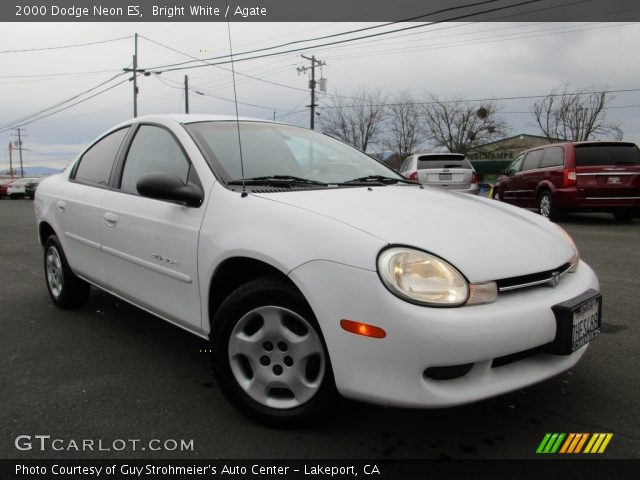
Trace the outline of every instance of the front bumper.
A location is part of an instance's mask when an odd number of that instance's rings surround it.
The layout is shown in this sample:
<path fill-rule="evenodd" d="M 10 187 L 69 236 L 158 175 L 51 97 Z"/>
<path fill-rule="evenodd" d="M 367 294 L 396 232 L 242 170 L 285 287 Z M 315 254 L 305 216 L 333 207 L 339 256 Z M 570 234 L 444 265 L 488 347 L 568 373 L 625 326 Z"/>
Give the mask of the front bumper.
<path fill-rule="evenodd" d="M 467 403 L 518 389 L 554 376 L 574 366 L 585 352 L 586 346 L 567 356 L 558 356 L 541 352 L 501 366 L 492 366 L 493 360 L 545 345 L 554 339 L 556 327 L 552 306 L 577 296 L 591 288 L 599 290 L 597 278 L 589 266 L 582 261 L 577 272 L 567 275 L 557 288 L 544 286 L 501 294 L 496 302 L 491 304 L 456 308 L 430 308 L 410 304 L 394 296 L 385 289 L 375 272 L 326 261 L 314 261 L 303 265 L 290 272 L 290 277 L 301 289 L 318 318 L 328 349 L 338 390 L 343 396 L 373 403 L 406 407 L 444 407 Z M 341 318 L 367 323 L 384 329 L 388 335 L 383 340 L 346 333 L 339 325 Z M 461 377 L 449 380 L 435 380 L 424 375 L 427 368 L 472 364 L 471 370 Z"/>

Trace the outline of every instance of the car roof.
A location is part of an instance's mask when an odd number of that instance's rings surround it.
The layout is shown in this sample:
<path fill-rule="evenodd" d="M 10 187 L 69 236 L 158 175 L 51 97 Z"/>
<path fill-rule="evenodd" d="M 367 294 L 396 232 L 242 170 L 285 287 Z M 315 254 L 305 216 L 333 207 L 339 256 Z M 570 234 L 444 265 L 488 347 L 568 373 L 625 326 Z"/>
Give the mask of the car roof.
<path fill-rule="evenodd" d="M 164 124 L 187 124 L 203 122 L 242 121 L 249 121 L 269 123 L 280 123 L 269 120 L 247 117 L 237 117 L 230 115 L 198 114 L 155 114 L 142 116 L 130 119 L 114 127 L 114 130 L 123 126 L 130 125 L 134 123 L 141 123 L 148 122 Z"/>
<path fill-rule="evenodd" d="M 570 145 L 576 146 L 597 145 L 614 145 L 631 146 L 636 145 L 632 142 L 624 141 L 594 140 L 593 140 L 591 141 L 569 141 L 555 142 L 543 145 L 541 145 L 524 150 L 519 153 L 526 153 L 532 151 L 551 147 L 555 147 L 559 146 L 562 147 Z"/>

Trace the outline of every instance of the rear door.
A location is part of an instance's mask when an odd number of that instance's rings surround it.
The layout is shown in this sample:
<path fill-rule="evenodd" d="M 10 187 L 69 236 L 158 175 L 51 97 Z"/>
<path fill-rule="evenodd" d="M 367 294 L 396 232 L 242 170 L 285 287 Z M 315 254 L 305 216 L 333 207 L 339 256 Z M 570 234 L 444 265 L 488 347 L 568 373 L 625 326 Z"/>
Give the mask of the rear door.
<path fill-rule="evenodd" d="M 143 197 L 137 191 L 137 182 L 146 175 L 154 173 L 164 173 L 177 176 L 185 183 L 200 182 L 199 178 L 179 140 L 171 130 L 160 125 L 144 124 L 139 126 L 134 135 L 113 189 L 108 192 L 104 200 L 104 216 L 101 220 L 108 288 L 124 298 L 166 319 L 192 330 L 201 328 L 201 314 L 198 282 L 197 257 L 199 233 L 206 206 L 190 207 L 173 202 Z"/>
<path fill-rule="evenodd" d="M 125 127 L 109 134 L 99 140 L 84 153 L 71 174 L 68 182 L 63 182 L 56 192 L 54 209 L 57 234 L 63 246 L 68 261 L 74 272 L 95 283 L 103 285 L 105 277 L 104 263 L 101 248 L 102 203 L 106 194 L 113 165 L 130 127 Z"/>
<path fill-rule="evenodd" d="M 418 182 L 432 186 L 435 186 L 447 189 L 467 189 L 471 187 L 472 179 L 474 171 L 472 166 L 469 161 L 465 159 L 464 155 L 450 154 L 445 155 L 425 155 L 418 157 Z"/>
<path fill-rule="evenodd" d="M 576 144 L 575 149 L 576 180 L 579 193 L 588 198 L 617 198 L 640 197 L 640 151 L 634 143 L 612 142 L 598 142 L 594 143 Z"/>

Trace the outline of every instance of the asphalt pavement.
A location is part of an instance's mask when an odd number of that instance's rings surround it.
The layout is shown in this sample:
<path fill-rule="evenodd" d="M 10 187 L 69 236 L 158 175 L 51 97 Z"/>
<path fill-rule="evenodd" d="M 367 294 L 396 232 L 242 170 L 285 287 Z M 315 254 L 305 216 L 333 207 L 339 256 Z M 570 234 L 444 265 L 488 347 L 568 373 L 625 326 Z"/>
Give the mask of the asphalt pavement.
<path fill-rule="evenodd" d="M 1 200 L 0 209 L 0 458 L 335 458 L 531 458 L 546 432 L 610 432 L 614 435 L 602 458 L 640 458 L 640 314 L 640 218 L 628 224 L 617 223 L 609 214 L 570 215 L 559 222 L 575 239 L 582 256 L 598 273 L 604 298 L 604 328 L 575 369 L 526 389 L 470 405 L 442 410 L 403 410 L 346 402 L 319 426 L 304 429 L 282 430 L 263 427 L 242 416 L 226 402 L 212 380 L 206 342 L 94 288 L 86 306 L 77 311 L 62 311 L 52 305 L 46 290 L 32 202 L 28 200 Z M 58 447 L 86 439 L 103 441 L 102 450 L 85 451 L 38 449 L 35 435 L 50 435 Z M 192 442 L 192 450 L 141 450 L 152 439 Z M 116 440 L 140 439 L 136 449 L 117 450 Z M 25 450 L 16 449 L 16 436 L 31 436 L 18 442 Z"/>

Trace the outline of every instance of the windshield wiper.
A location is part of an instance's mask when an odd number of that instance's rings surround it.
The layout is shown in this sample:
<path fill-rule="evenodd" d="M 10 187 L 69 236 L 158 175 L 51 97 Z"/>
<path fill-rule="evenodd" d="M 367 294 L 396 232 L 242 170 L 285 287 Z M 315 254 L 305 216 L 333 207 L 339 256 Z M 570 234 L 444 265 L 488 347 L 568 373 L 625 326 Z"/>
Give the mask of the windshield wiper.
<path fill-rule="evenodd" d="M 398 178 L 388 177 L 381 175 L 371 175 L 367 176 L 361 177 L 342 182 L 341 184 L 356 184 L 361 183 L 365 184 L 372 183 L 386 184 L 405 183 L 410 184 L 419 185 L 419 182 L 414 181 L 403 178 Z"/>
<path fill-rule="evenodd" d="M 232 180 L 226 183 L 230 185 L 275 185 L 279 186 L 291 184 L 298 184 L 317 185 L 326 186 L 326 183 L 301 177 L 289 175 L 273 175 L 269 176 L 263 176 Z"/>

